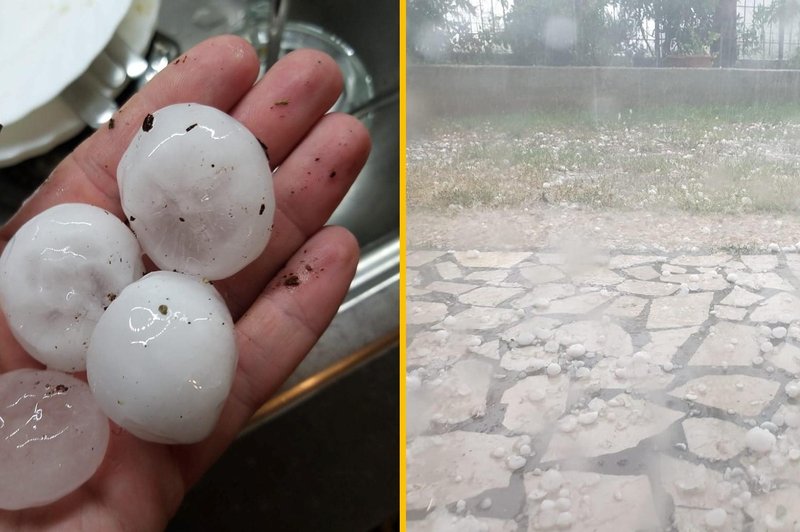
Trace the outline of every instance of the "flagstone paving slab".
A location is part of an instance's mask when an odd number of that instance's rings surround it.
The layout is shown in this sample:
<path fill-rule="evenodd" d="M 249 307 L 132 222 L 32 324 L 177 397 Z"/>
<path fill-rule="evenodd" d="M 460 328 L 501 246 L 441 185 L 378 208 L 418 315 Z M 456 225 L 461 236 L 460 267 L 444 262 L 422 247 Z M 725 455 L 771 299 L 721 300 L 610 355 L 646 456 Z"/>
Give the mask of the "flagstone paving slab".
<path fill-rule="evenodd" d="M 522 293 L 521 289 L 514 288 L 494 287 L 487 286 L 474 289 L 457 297 L 461 303 L 478 306 L 494 307 L 505 301 Z"/>
<path fill-rule="evenodd" d="M 613 402 L 606 402 L 607 410 L 594 423 L 583 425 L 579 423 L 573 430 L 565 431 L 563 425 L 555 431 L 543 460 L 547 461 L 560 460 L 567 458 L 584 458 L 612 454 L 638 445 L 642 440 L 658 435 L 673 423 L 685 415 L 681 412 L 663 407 L 623 393 L 617 396 Z"/>
<path fill-rule="evenodd" d="M 658 525 L 658 518 L 649 481 L 646 476 L 604 475 L 589 472 L 571 471 L 555 472 L 559 475 L 554 482 L 549 470 L 542 475 L 526 474 L 524 478 L 525 488 L 528 494 L 536 494 L 530 505 L 529 532 L 558 528 L 548 524 L 558 521 L 558 517 L 568 508 L 568 513 L 574 517 L 573 530 L 583 530 L 595 532 L 612 532 L 640 530 L 649 530 Z M 554 490 L 547 490 L 556 483 L 559 487 Z M 546 494 L 538 499 L 540 493 Z M 562 529 L 570 528 L 562 525 Z"/>
<path fill-rule="evenodd" d="M 638 266 L 625 269 L 625 273 L 634 278 L 640 280 L 646 281 L 650 281 L 659 278 L 661 274 L 649 265 L 643 266 Z"/>
<path fill-rule="evenodd" d="M 565 274 L 560 270 L 554 266 L 542 265 L 535 265 L 531 266 L 527 266 L 520 269 L 520 274 L 532 285 L 554 282 L 564 278 Z"/>
<path fill-rule="evenodd" d="M 688 365 L 699 366 L 751 366 L 755 358 L 761 355 L 760 345 L 761 341 L 757 327 L 725 321 L 720 321 L 712 327 L 705 339 L 690 360 Z"/>
<path fill-rule="evenodd" d="M 565 376 L 552 377 L 545 375 L 524 378 L 504 392 L 500 402 L 507 405 L 503 424 L 508 430 L 518 433 L 537 434 L 549 426 L 562 415 L 565 409 L 569 387 L 569 379 Z"/>
<path fill-rule="evenodd" d="M 459 264 L 465 267 L 472 268 L 508 268 L 515 265 L 529 257 L 530 253 L 508 252 L 479 252 L 472 250 L 473 251 L 459 252 L 452 253 L 454 257 Z"/>
<path fill-rule="evenodd" d="M 499 448 L 511 449 L 515 439 L 499 435 L 460 431 L 455 431 L 433 436 L 419 436 L 409 443 L 407 450 L 408 469 L 407 482 L 407 504 L 410 509 L 423 509 L 431 505 L 441 505 L 477 495 L 488 489 L 507 486 L 512 472 L 493 456 L 492 452 Z"/>
<path fill-rule="evenodd" d="M 691 380 L 682 386 L 676 388 L 668 393 L 672 396 L 723 410 L 729 410 L 744 416 L 757 416 L 774 397 L 780 387 L 778 382 L 746 375 L 708 375 Z"/>
<path fill-rule="evenodd" d="M 726 305 L 742 307 L 748 307 L 763 300 L 763 296 L 751 292 L 736 285 L 731 292 L 726 297 L 721 300 L 722 305 Z"/>
<path fill-rule="evenodd" d="M 715 418 L 704 418 L 694 417 L 685 419 L 682 424 L 689 451 L 702 458 L 713 460 L 729 460 L 745 450 L 745 439 L 746 429 L 731 422 Z"/>
<path fill-rule="evenodd" d="M 698 293 L 696 294 L 686 294 L 657 298 L 652 300 L 647 325 L 647 329 L 675 328 L 703 324 L 709 317 L 710 305 L 714 295 L 710 293 Z"/>

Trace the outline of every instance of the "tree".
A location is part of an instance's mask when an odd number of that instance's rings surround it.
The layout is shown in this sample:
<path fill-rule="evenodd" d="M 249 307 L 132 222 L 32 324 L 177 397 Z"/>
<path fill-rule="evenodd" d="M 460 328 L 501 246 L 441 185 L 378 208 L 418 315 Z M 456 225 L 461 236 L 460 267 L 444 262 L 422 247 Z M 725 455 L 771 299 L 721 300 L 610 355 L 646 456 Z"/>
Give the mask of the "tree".
<path fill-rule="evenodd" d="M 504 38 L 512 50 L 516 62 L 520 64 L 574 65 L 588 65 L 605 64 L 620 45 L 620 34 L 606 9 L 609 0 L 516 0 L 508 14 Z"/>
<path fill-rule="evenodd" d="M 466 17 L 474 13 L 474 8 L 469 0 L 407 0 L 407 51 L 410 58 L 414 60 L 433 61 L 446 59 L 452 50 L 453 43 L 457 35 L 465 33 Z"/>

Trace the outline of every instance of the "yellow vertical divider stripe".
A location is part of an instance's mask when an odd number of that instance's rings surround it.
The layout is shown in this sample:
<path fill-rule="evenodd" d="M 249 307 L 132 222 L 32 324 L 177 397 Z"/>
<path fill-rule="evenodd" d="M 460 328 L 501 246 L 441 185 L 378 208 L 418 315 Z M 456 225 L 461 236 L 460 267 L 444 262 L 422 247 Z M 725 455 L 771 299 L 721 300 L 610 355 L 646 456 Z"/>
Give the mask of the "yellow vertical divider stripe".
<path fill-rule="evenodd" d="M 400 528 L 401 532 L 406 532 L 406 395 L 405 388 L 407 339 L 406 338 L 406 185 L 406 81 L 406 0 L 400 0 L 399 5 L 400 12 L 399 19 L 400 23 L 399 34 L 400 103 L 399 108 L 399 171 L 400 181 L 399 185 L 400 247 L 400 311 L 399 315 L 400 321 L 399 328 L 400 336 L 399 347 L 400 381 L 399 385 L 400 401 L 400 418 L 399 436 L 400 440 L 399 473 L 399 508 Z"/>

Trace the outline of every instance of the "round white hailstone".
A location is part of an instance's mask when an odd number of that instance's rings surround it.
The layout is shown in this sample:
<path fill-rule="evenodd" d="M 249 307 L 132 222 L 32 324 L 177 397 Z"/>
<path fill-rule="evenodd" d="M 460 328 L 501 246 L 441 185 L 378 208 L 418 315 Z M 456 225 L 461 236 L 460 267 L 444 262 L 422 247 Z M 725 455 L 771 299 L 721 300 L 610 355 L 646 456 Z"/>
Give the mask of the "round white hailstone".
<path fill-rule="evenodd" d="M 532 389 L 527 394 L 527 398 L 532 402 L 539 402 L 543 401 L 546 397 L 545 391 L 541 389 Z"/>
<path fill-rule="evenodd" d="M 760 424 L 761 429 L 762 428 L 769 431 L 774 434 L 778 432 L 779 429 L 778 426 L 770 421 L 766 421 Z"/>
<path fill-rule="evenodd" d="M 165 107 L 148 116 L 121 159 L 117 172 L 122 207 L 145 252 L 161 269 L 193 274 L 214 280 L 228 277 L 238 272 L 263 252 L 270 237 L 275 207 L 272 177 L 264 148 L 248 129 L 222 111 L 199 104 L 183 103 Z"/>
<path fill-rule="evenodd" d="M 518 335 L 517 341 L 518 346 L 528 346 L 534 343 L 536 336 L 531 333 L 523 332 Z"/>
<path fill-rule="evenodd" d="M 666 363 L 662 364 L 662 369 L 666 372 L 670 372 L 674 369 L 674 365 L 670 362 L 664 362 Z"/>
<path fill-rule="evenodd" d="M 597 421 L 599 414 L 597 411 L 587 411 L 579 414 L 577 419 L 579 424 L 584 425 L 590 425 Z"/>
<path fill-rule="evenodd" d="M 800 381 L 791 381 L 786 384 L 784 389 L 786 394 L 791 398 L 797 398 L 800 394 Z"/>
<path fill-rule="evenodd" d="M 768 246 L 768 250 L 772 253 L 778 253 L 780 250 L 780 246 L 776 243 L 770 243 Z"/>
<path fill-rule="evenodd" d="M 495 447 L 497 448 L 493 449 L 491 453 L 492 457 L 497 458 L 502 458 L 506 455 L 506 451 L 504 447 Z"/>
<path fill-rule="evenodd" d="M 29 354 L 50 368 L 68 372 L 85 370 L 86 349 L 94 327 L 108 305 L 124 287 L 141 277 L 144 271 L 140 248 L 134 236 L 120 220 L 103 209 L 85 204 L 61 204 L 46 210 L 24 224 L 7 245 L 0 259 L 0 303 L 12 333 Z"/>
<path fill-rule="evenodd" d="M 549 340 L 551 341 L 546 342 L 545 347 L 544 345 L 545 352 L 551 353 L 555 353 L 558 352 L 559 348 L 559 344 L 558 342 L 554 340 Z"/>
<path fill-rule="evenodd" d="M 487 510 L 491 508 L 492 504 L 492 499 L 488 497 L 482 499 L 479 504 L 479 508 L 483 510 Z"/>
<path fill-rule="evenodd" d="M 745 442 L 747 447 L 758 453 L 767 453 L 772 450 L 776 442 L 776 437 L 768 430 L 757 427 L 753 427 L 745 434 Z"/>
<path fill-rule="evenodd" d="M 466 510 L 466 501 L 462 499 L 461 499 L 457 501 L 455 509 L 456 509 L 456 513 L 461 514 L 465 512 Z"/>
<path fill-rule="evenodd" d="M 574 524 L 575 520 L 571 512 L 560 512 L 556 520 L 556 526 L 560 529 L 568 529 Z"/>
<path fill-rule="evenodd" d="M 480 252 L 477 250 L 474 249 L 467 251 L 466 256 L 469 259 L 476 259 L 480 257 Z"/>
<path fill-rule="evenodd" d="M 544 490 L 548 492 L 553 492 L 558 490 L 562 485 L 564 481 L 562 475 L 559 471 L 554 469 L 550 469 L 543 474 L 540 480 L 540 487 Z"/>
<path fill-rule="evenodd" d="M 596 397 L 590 400 L 587 405 L 590 410 L 593 411 L 598 412 L 605 408 L 606 404 L 604 400 Z"/>
<path fill-rule="evenodd" d="M 545 309 L 550 306 L 550 302 L 548 299 L 544 298 L 536 298 L 533 302 L 533 306 L 538 309 Z"/>
<path fill-rule="evenodd" d="M 561 510 L 565 511 L 571 509 L 572 504 L 571 499 L 566 496 L 561 496 L 561 493 L 559 493 L 559 497 L 556 501 L 556 507 Z"/>
<path fill-rule="evenodd" d="M 772 329 L 772 337 L 777 339 L 781 339 L 785 337 L 787 334 L 787 329 L 784 327 L 780 326 Z"/>
<path fill-rule="evenodd" d="M 766 353 L 772 352 L 774 348 L 773 344 L 769 341 L 765 341 L 761 343 L 759 347 L 760 347 L 761 352 Z"/>
<path fill-rule="evenodd" d="M 794 448 L 793 448 L 789 450 L 788 455 L 790 459 L 790 460 L 795 461 L 800 460 L 800 449 Z"/>
<path fill-rule="evenodd" d="M 558 426 L 561 431 L 565 433 L 569 433 L 574 432 L 578 425 L 578 420 L 576 416 L 572 415 L 568 415 L 558 421 Z"/>
<path fill-rule="evenodd" d="M 580 367 L 575 371 L 575 375 L 576 379 L 586 379 L 590 377 L 591 376 L 591 372 L 589 368 L 585 367 Z"/>
<path fill-rule="evenodd" d="M 124 289 L 101 318 L 91 339 L 87 359 L 87 375 L 90 386 L 101 408 L 115 422 L 141 439 L 162 443 L 192 443 L 204 439 L 213 428 L 230 390 L 235 372 L 237 356 L 232 318 L 221 296 L 211 285 L 191 276 L 169 272 L 153 272 Z"/>
<path fill-rule="evenodd" d="M 422 381 L 419 375 L 415 373 L 407 374 L 406 381 L 406 386 L 407 390 L 419 390 L 422 386 Z"/>
<path fill-rule="evenodd" d="M 444 330 L 439 330 L 434 333 L 435 340 L 439 342 L 440 344 L 444 344 L 448 339 L 450 334 L 448 331 Z"/>
<path fill-rule="evenodd" d="M 552 363 L 547 366 L 546 371 L 547 375 L 553 377 L 559 375 L 561 372 L 561 368 L 559 364 L 555 363 Z"/>
<path fill-rule="evenodd" d="M 14 510 L 44 505 L 59 499 L 76 489 L 92 476 L 103 460 L 109 439 L 109 422 L 100 410 L 86 383 L 64 373 L 48 370 L 21 369 L 0 375 L 0 402 L 3 406 L 0 431 L 0 509 Z"/>
<path fill-rule="evenodd" d="M 727 520 L 727 515 L 726 511 L 722 508 L 715 508 L 706 512 L 704 517 L 704 521 L 707 527 L 714 529 L 718 529 L 723 527 Z"/>
<path fill-rule="evenodd" d="M 566 352 L 567 356 L 571 358 L 576 358 L 581 357 L 586 354 L 586 349 L 583 344 L 576 343 L 576 344 L 571 345 L 567 348 Z"/>
<path fill-rule="evenodd" d="M 532 452 L 530 445 L 526 444 L 522 444 L 519 448 L 519 454 L 522 456 L 530 456 Z"/>
<path fill-rule="evenodd" d="M 525 458 L 519 455 L 511 455 L 506 459 L 506 463 L 509 470 L 515 471 L 524 467 L 527 461 Z"/>
<path fill-rule="evenodd" d="M 729 273 L 726 278 L 728 282 L 735 283 L 736 283 L 738 279 L 738 275 L 735 273 Z"/>

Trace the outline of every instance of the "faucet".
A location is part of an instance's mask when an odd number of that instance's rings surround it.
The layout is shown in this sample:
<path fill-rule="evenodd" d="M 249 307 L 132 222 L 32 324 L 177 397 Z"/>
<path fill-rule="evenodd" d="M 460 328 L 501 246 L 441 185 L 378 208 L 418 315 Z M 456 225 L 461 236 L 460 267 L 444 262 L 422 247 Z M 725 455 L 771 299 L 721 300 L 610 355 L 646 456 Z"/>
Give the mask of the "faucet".
<path fill-rule="evenodd" d="M 280 45 L 290 4 L 289 0 L 251 0 L 248 4 L 247 16 L 249 29 L 248 33 L 249 39 L 257 51 L 261 64 L 259 77 L 263 75 L 278 59 L 281 49 Z"/>

